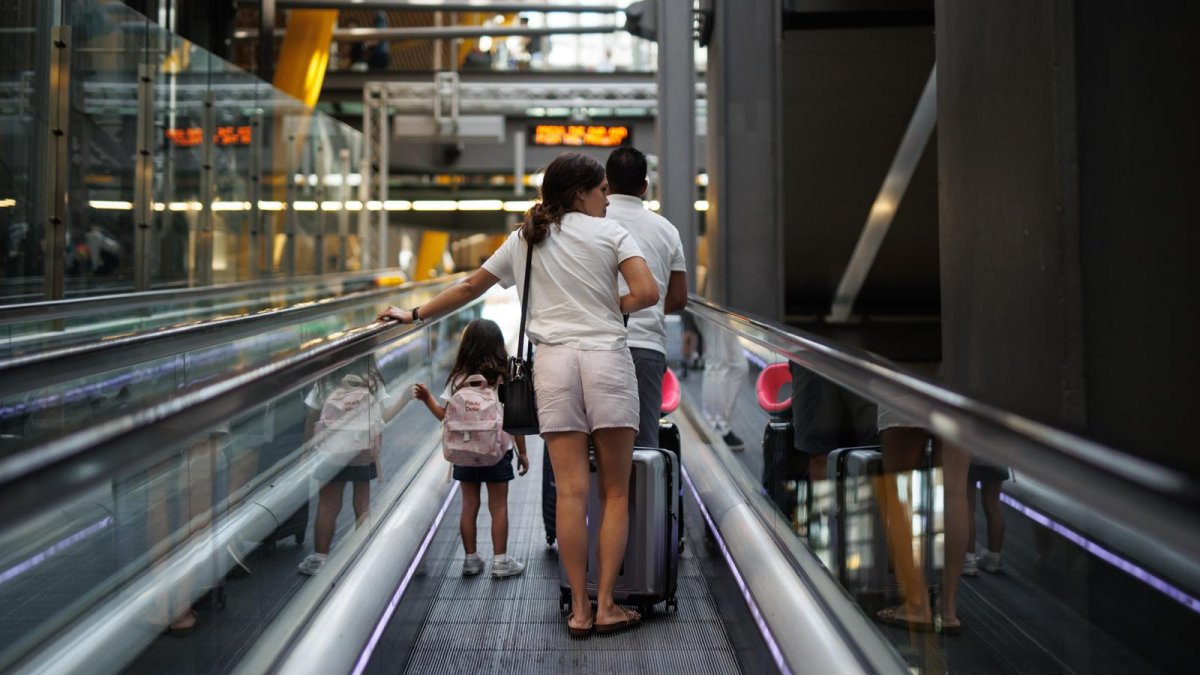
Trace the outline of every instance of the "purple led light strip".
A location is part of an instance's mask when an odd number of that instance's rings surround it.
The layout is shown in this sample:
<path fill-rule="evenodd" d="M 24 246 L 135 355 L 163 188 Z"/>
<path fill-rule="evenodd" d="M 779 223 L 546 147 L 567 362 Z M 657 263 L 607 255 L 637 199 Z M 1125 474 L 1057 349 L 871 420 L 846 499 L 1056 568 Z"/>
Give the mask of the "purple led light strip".
<path fill-rule="evenodd" d="M 113 524 L 113 516 L 107 516 L 101 520 L 63 539 L 38 553 L 0 573 L 0 584 L 10 581 L 41 564 L 50 558 L 62 552 L 90 536 L 108 527 Z"/>
<path fill-rule="evenodd" d="M 1064 525 L 1053 520 L 1044 514 L 1029 507 L 1002 491 L 1000 499 L 1013 509 L 1075 544 L 1089 553 L 1144 583 L 1195 612 L 1200 613 L 1200 600 L 1136 564 L 1112 552 Z"/>
<path fill-rule="evenodd" d="M 427 549 L 439 527 L 448 508 L 459 487 L 459 483 L 455 481 L 425 537 L 399 586 L 395 592 L 379 621 L 370 639 L 364 648 L 353 670 L 351 675 L 361 675 L 365 669 L 374 650 L 382 636 L 382 634 L 394 613 Z"/>
<path fill-rule="evenodd" d="M 766 643 L 774 661 L 781 672 L 787 675 L 791 675 L 792 672 L 785 661 L 778 643 L 762 615 L 760 608 L 754 600 L 747 585 L 724 540 L 703 503 L 687 471 L 681 466 L 681 473 L 714 537 L 722 554 L 735 578 L 737 584 L 759 630 Z M 360 675 L 356 670 L 355 675 Z"/>

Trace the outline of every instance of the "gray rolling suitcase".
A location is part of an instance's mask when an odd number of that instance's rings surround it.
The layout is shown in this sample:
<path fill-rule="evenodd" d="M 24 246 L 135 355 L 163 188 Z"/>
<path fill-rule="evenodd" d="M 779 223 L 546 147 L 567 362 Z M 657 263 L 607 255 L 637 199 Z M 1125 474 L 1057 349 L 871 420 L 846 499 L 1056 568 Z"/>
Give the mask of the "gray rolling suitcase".
<path fill-rule="evenodd" d="M 838 449 L 830 454 L 828 461 L 834 486 L 835 513 L 830 533 L 830 545 L 839 582 L 860 603 L 870 611 L 902 601 L 900 586 L 895 575 L 895 566 L 889 551 L 885 521 L 874 479 L 883 475 L 882 456 L 877 445 Z M 933 499 L 932 474 L 928 467 L 928 450 L 925 465 L 919 470 L 900 474 L 915 482 L 912 490 L 913 502 L 908 505 L 914 521 L 919 524 L 912 532 L 920 558 L 913 561 L 924 571 L 927 587 L 934 592 L 939 573 L 934 564 Z"/>
<path fill-rule="evenodd" d="M 680 501 L 679 491 L 680 471 L 678 455 L 670 450 L 635 448 L 630 483 L 628 542 L 623 563 L 616 582 L 614 597 L 619 604 L 636 605 L 644 616 L 658 603 L 665 603 L 668 610 L 677 610 L 676 592 L 680 549 L 678 544 Z M 594 461 L 587 512 L 589 545 L 587 578 L 589 595 L 594 598 L 597 588 L 597 544 L 600 519 L 600 507 Z M 570 588 L 560 562 L 560 597 L 564 610 L 570 606 Z"/>

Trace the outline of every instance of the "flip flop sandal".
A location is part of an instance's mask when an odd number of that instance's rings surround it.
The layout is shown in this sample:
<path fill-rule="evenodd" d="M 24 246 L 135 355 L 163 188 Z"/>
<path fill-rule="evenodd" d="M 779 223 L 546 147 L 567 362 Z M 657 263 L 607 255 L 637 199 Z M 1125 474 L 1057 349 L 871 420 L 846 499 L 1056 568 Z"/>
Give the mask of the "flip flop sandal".
<path fill-rule="evenodd" d="M 181 627 L 168 627 L 162 631 L 163 633 L 172 637 L 180 638 L 188 636 L 196 631 L 199 623 L 195 610 L 189 610 L 188 616 L 193 619 L 193 623 L 187 626 Z"/>
<path fill-rule="evenodd" d="M 926 633 L 930 633 L 935 631 L 935 624 L 931 621 L 921 621 L 913 620 L 900 616 L 901 607 L 889 607 L 880 610 L 874 614 L 875 620 L 881 623 L 889 626 L 906 630 L 913 632 Z"/>
<path fill-rule="evenodd" d="M 571 613 L 567 619 L 567 626 L 570 637 L 577 639 L 581 639 L 589 637 L 594 628 L 594 615 L 592 625 L 581 628 L 572 626 L 570 622 L 573 618 L 575 614 Z"/>
<path fill-rule="evenodd" d="M 625 620 L 606 624 L 595 624 L 594 629 L 597 634 L 610 634 L 629 629 L 639 624 L 642 619 L 641 615 L 637 612 L 626 608 L 621 608 L 626 618 Z"/>
<path fill-rule="evenodd" d="M 956 625 L 945 625 L 939 620 L 936 624 L 937 633 L 949 636 L 957 636 L 962 634 L 962 624 L 960 623 Z"/>

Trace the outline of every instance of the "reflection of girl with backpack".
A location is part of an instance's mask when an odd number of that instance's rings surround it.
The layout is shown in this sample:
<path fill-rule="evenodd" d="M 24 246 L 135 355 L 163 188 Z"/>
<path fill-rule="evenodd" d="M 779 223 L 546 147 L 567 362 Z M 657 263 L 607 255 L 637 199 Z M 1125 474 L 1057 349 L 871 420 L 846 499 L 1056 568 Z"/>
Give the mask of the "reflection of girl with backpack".
<path fill-rule="evenodd" d="M 314 439 L 322 460 L 316 477 L 321 481 L 314 532 L 314 553 L 306 557 L 299 565 L 299 572 L 312 576 L 324 566 L 331 545 L 347 482 L 353 485 L 352 503 L 357 527 L 363 524 L 369 514 L 371 479 L 382 481 L 380 462 L 384 416 L 381 402 L 388 397 L 383 380 L 372 358 L 365 363 L 356 363 L 320 380 L 306 396 L 305 403 L 309 411 L 306 432 L 307 438 Z"/>
<path fill-rule="evenodd" d="M 463 333 L 458 354 L 441 397 L 446 406 L 439 404 L 424 384 L 416 384 L 414 393 L 443 424 L 443 453 L 454 464 L 453 477 L 461 483 L 463 500 L 460 529 L 466 555 L 463 564 L 463 576 L 472 576 L 483 572 L 483 560 L 476 550 L 476 521 L 481 499 L 481 483 L 487 483 L 488 500 L 494 555 L 491 568 L 493 578 L 511 577 L 523 573 L 524 565 L 507 554 L 508 516 L 507 506 L 508 482 L 514 478 L 512 445 L 515 440 L 520 475 L 524 475 L 529 467 L 523 436 L 511 437 L 502 431 L 503 412 L 497 391 L 506 371 L 507 355 L 503 336 L 496 322 L 478 318 L 469 324 Z"/>

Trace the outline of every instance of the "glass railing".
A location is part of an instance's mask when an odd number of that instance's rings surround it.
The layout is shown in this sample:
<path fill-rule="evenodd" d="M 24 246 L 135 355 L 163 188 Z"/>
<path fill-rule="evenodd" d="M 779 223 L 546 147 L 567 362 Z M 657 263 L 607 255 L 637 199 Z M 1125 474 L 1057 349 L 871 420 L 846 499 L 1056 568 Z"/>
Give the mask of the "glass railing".
<path fill-rule="evenodd" d="M 670 358 L 680 376 L 686 405 L 725 465 L 747 493 L 756 493 L 761 515 L 783 545 L 819 561 L 869 623 L 890 642 L 912 672 L 1182 672 L 1190 669 L 1193 636 L 1200 630 L 1200 562 L 1195 485 L 1185 477 L 1022 418 L 989 409 L 939 387 L 934 372 L 910 373 L 868 354 L 840 348 L 780 326 L 728 313 L 694 299 L 683 320 L 671 316 Z"/>
<path fill-rule="evenodd" d="M 283 285 L 259 281 L 199 288 L 91 297 L 85 300 L 52 301 L 0 308 L 0 360 L 83 344 L 117 336 L 122 336 L 221 317 L 247 315 L 367 289 L 399 285 L 400 276 L 390 277 L 375 273 L 298 278 Z"/>
<path fill-rule="evenodd" d="M 226 374 L 184 400 L 116 412 L 107 423 L 45 447 L 60 459 L 31 467 L 0 460 L 6 518 L 1 532 L 0 587 L 6 621 L 0 623 L 0 668 L 8 672 L 172 672 L 182 668 L 199 672 L 231 672 L 274 624 L 302 621 L 309 611 L 307 584 L 331 584 L 427 460 L 440 439 L 438 423 L 422 406 L 411 406 L 413 383 L 444 383 L 463 327 L 495 304 L 510 306 L 508 295 L 495 292 L 442 319 L 414 328 L 370 323 L 348 330 L 314 335 L 299 351 L 251 372 Z M 43 493 L 21 489 L 36 483 Z"/>
<path fill-rule="evenodd" d="M 255 77 L 211 55 L 114 0 L 68 3 L 44 1 L 4 14 L 4 65 L 0 67 L 0 138 L 7 156 L 0 174 L 0 218 L 4 223 L 4 284 L 0 301 L 7 303 L 127 291 L 196 286 L 235 281 L 362 269 L 363 244 L 358 218 L 367 208 L 347 186 L 296 180 L 297 175 L 347 175 L 361 162 L 361 134 L 304 106 Z"/>
<path fill-rule="evenodd" d="M 0 360 L 0 377 L 7 378 L 0 390 L 0 456 L 23 452 L 66 434 L 86 428 L 127 411 L 176 398 L 218 378 L 249 371 L 271 361 L 300 351 L 305 345 L 372 321 L 380 308 L 392 302 L 404 306 L 420 305 L 447 285 L 443 282 L 387 291 L 358 293 L 332 302 L 310 302 L 277 311 L 182 326 L 177 330 L 110 340 L 100 344 L 50 354 L 27 365 L 23 360 Z"/>

